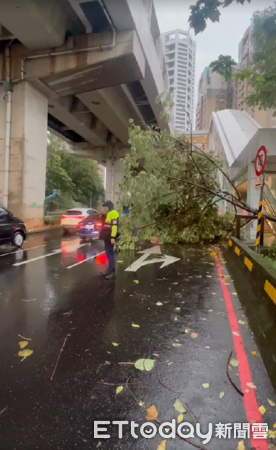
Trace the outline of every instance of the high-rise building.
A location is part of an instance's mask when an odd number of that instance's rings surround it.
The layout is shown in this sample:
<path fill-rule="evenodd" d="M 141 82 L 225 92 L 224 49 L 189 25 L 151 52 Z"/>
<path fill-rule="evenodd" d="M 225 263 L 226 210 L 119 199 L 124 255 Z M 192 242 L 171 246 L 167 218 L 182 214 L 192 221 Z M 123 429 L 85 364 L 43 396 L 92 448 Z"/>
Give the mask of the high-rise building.
<path fill-rule="evenodd" d="M 173 127 L 176 134 L 185 133 L 190 130 L 193 125 L 194 105 L 195 62 L 196 56 L 196 44 L 189 32 L 178 29 L 162 34 L 163 47 L 168 75 L 169 81 L 169 90 L 174 103 L 173 116 Z"/>
<path fill-rule="evenodd" d="M 206 67 L 201 75 L 198 86 L 198 96 L 196 112 L 196 130 L 208 130 L 212 117 L 212 113 L 225 109 L 230 109 L 234 108 L 234 87 L 233 82 L 230 81 L 226 82 L 222 76 L 214 72 L 213 73 L 209 67 Z"/>
<path fill-rule="evenodd" d="M 262 127 L 276 127 L 276 117 L 273 116 L 273 110 L 262 110 L 257 107 L 251 107 L 247 105 L 246 101 L 246 97 L 252 93 L 252 88 L 250 85 L 249 81 L 247 79 L 236 81 L 235 86 L 236 107 L 238 110 L 245 111 L 252 116 L 257 123 Z M 237 69 L 241 71 L 248 67 L 252 65 L 253 61 L 253 55 L 252 30 L 253 22 L 246 30 L 244 34 L 242 39 L 239 44 L 239 57 Z"/>

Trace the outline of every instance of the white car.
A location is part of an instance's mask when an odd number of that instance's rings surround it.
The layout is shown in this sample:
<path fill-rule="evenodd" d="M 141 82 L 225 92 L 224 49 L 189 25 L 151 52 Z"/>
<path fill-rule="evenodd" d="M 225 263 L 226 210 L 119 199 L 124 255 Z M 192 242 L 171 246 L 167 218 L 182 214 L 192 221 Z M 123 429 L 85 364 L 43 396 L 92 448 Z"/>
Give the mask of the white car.
<path fill-rule="evenodd" d="M 67 233 L 71 231 L 76 231 L 78 223 L 82 220 L 93 214 L 98 213 L 98 211 L 94 209 L 90 208 L 74 208 L 76 209 L 71 209 L 67 211 L 64 215 L 62 215 L 61 221 L 61 225 L 64 232 L 65 233 Z"/>

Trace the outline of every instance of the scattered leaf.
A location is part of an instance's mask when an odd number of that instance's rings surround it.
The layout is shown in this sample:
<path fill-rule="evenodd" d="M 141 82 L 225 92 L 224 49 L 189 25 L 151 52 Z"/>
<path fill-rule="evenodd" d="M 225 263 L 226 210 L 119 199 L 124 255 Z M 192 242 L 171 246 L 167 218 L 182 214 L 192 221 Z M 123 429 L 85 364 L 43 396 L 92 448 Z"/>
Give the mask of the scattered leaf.
<path fill-rule="evenodd" d="M 276 405 L 272 400 L 268 399 L 267 399 L 269 404 L 271 405 L 269 406 L 275 407 Z"/>
<path fill-rule="evenodd" d="M 225 395 L 224 392 L 222 392 L 219 394 L 219 398 L 222 399 L 224 396 Z"/>
<path fill-rule="evenodd" d="M 239 361 L 238 361 L 234 358 L 233 357 L 230 361 L 230 363 L 233 367 L 237 367 L 239 365 Z"/>
<path fill-rule="evenodd" d="M 174 408 L 177 412 L 181 413 L 185 413 L 186 411 L 186 410 L 183 405 L 179 399 L 177 399 L 174 404 Z"/>
<path fill-rule="evenodd" d="M 202 383 L 202 387 L 206 389 L 209 388 L 209 384 L 208 383 L 204 383 L 203 385 Z"/>
<path fill-rule="evenodd" d="M 163 303 L 159 302 L 157 302 L 156 305 L 159 306 L 163 306 Z"/>
<path fill-rule="evenodd" d="M 136 284 L 139 284 L 139 281 L 138 280 L 134 280 L 132 281 Z"/>
<path fill-rule="evenodd" d="M 112 344 L 114 347 L 118 347 L 120 345 L 117 343 L 113 343 Z"/>
<path fill-rule="evenodd" d="M 246 388 L 245 393 L 249 393 L 250 391 L 251 390 L 247 389 Z"/>
<path fill-rule="evenodd" d="M 167 441 L 165 440 L 161 442 L 158 446 L 157 450 L 166 450 Z"/>
<path fill-rule="evenodd" d="M 212 253 L 210 254 L 212 257 L 216 257 L 216 253 Z"/>
<path fill-rule="evenodd" d="M 276 431 L 270 430 L 268 430 L 268 438 L 272 439 L 276 438 Z"/>
<path fill-rule="evenodd" d="M 246 322 L 241 320 L 238 321 L 239 324 L 246 325 Z"/>
<path fill-rule="evenodd" d="M 21 349 L 23 349 L 28 346 L 29 342 L 27 341 L 22 341 L 18 343 L 20 344 L 19 345 Z"/>
<path fill-rule="evenodd" d="M 178 282 L 173 282 L 175 283 L 171 283 L 174 285 L 178 285 Z"/>
<path fill-rule="evenodd" d="M 196 339 L 198 336 L 198 334 L 196 333 L 191 333 L 190 337 L 193 339 Z"/>
<path fill-rule="evenodd" d="M 180 414 L 177 419 L 177 423 L 180 424 L 182 421 L 183 423 L 184 417 L 184 415 L 182 414 Z"/>
<path fill-rule="evenodd" d="M 120 261 L 122 260 L 118 261 L 117 262 L 117 263 L 122 264 L 124 264 L 124 261 Z"/>
<path fill-rule="evenodd" d="M 111 355 L 111 352 L 109 351 L 107 351 L 107 354 Z"/>
<path fill-rule="evenodd" d="M 179 307 L 175 308 L 177 311 L 180 311 L 181 309 L 182 308 Z"/>
<path fill-rule="evenodd" d="M 173 364 L 173 362 L 169 362 L 168 365 L 169 366 Z"/>
<path fill-rule="evenodd" d="M 158 412 L 155 406 L 154 405 L 152 406 L 151 407 L 147 409 L 147 414 L 146 419 L 152 421 L 156 420 L 158 417 Z"/>
<path fill-rule="evenodd" d="M 185 329 L 184 333 L 185 332 L 187 334 L 188 334 L 190 330 L 189 329 Z"/>
<path fill-rule="evenodd" d="M 256 386 L 251 382 L 245 384 L 247 385 L 247 386 L 253 389 L 256 389 Z"/>
<path fill-rule="evenodd" d="M 142 407 L 144 407 L 145 403 L 143 402 L 139 402 L 139 406 Z"/>
<path fill-rule="evenodd" d="M 96 448 L 100 448 L 102 445 L 101 441 L 99 441 L 96 447 Z"/>
<path fill-rule="evenodd" d="M 255 351 L 253 351 L 250 353 L 254 356 L 258 355 L 257 354 L 257 352 Z"/>
<path fill-rule="evenodd" d="M 140 325 L 134 324 L 132 324 L 132 327 L 135 328 L 140 328 Z"/>
<path fill-rule="evenodd" d="M 244 441 L 241 441 L 238 443 L 237 450 L 247 450 L 245 448 Z"/>
<path fill-rule="evenodd" d="M 236 336 L 240 336 L 239 333 L 235 332 L 231 333 Z"/>
<path fill-rule="evenodd" d="M 175 348 L 181 347 L 183 345 L 179 343 L 174 343 L 171 345 Z"/>
<path fill-rule="evenodd" d="M 105 365 L 111 365 L 111 362 L 109 361 L 105 361 Z"/>
<path fill-rule="evenodd" d="M 263 406 L 261 406 L 258 408 L 260 413 L 263 415 L 266 413 L 266 408 Z"/>
<path fill-rule="evenodd" d="M 148 372 L 152 370 L 153 369 L 155 364 L 155 360 L 147 359 L 138 359 L 135 364 L 135 368 L 141 371 L 146 371 Z"/>
<path fill-rule="evenodd" d="M 275 445 L 270 443 L 269 445 L 268 443 L 268 450 L 276 450 L 276 446 Z"/>
<path fill-rule="evenodd" d="M 273 428 L 275 428 L 276 430 L 276 421 L 273 426 Z"/>
<path fill-rule="evenodd" d="M 19 350 L 18 355 L 19 357 L 26 358 L 32 355 L 33 354 L 33 350 L 27 349 L 24 350 L 20 351 Z"/>
<path fill-rule="evenodd" d="M 211 275 L 207 275 L 207 278 L 212 278 L 212 276 Z"/>
<path fill-rule="evenodd" d="M 236 292 L 232 292 L 233 297 L 234 296 L 237 296 L 237 293 Z M 243 441 L 242 440 L 242 442 L 243 442 Z"/>
<path fill-rule="evenodd" d="M 119 386 L 116 390 L 116 395 L 120 394 L 123 390 L 125 388 L 123 386 Z"/>

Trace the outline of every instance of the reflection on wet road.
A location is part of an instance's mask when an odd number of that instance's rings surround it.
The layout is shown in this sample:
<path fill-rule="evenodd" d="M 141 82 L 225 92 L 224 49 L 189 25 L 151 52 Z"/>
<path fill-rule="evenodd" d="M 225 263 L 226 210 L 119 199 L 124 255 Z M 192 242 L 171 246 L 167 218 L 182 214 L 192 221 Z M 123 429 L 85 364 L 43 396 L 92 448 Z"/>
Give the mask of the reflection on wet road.
<path fill-rule="evenodd" d="M 92 423 L 96 420 L 132 420 L 142 425 L 146 420 L 146 408 L 154 405 L 158 411 L 158 419 L 162 422 L 177 419 L 179 413 L 173 407 L 178 398 L 186 408 L 185 420 L 193 424 L 196 416 L 204 428 L 209 423 L 241 423 L 263 420 L 272 431 L 276 419 L 274 403 L 276 399 L 272 385 L 276 386 L 276 362 L 274 358 L 276 313 L 261 307 L 260 321 L 257 312 L 262 299 L 244 275 L 240 276 L 231 258 L 225 263 L 222 257 L 207 249 L 173 248 L 162 249 L 166 255 L 174 257 L 172 263 L 160 269 L 164 259 L 141 267 L 136 273 L 125 270 L 142 255 L 119 254 L 117 258 L 117 281 L 107 282 L 101 275 L 106 268 L 106 259 L 101 241 L 83 245 L 75 235 L 65 239 L 57 234 L 31 236 L 22 250 L 15 252 L 6 248 L 0 249 L 0 380 L 1 384 L 0 405 L 0 450 L 21 449 L 108 449 L 156 449 L 163 439 L 159 436 L 149 439 L 132 437 L 128 427 L 120 441 L 114 428 L 110 428 L 111 439 L 94 439 Z M 192 439 L 197 445 L 215 450 L 235 450 L 242 438 L 214 439 L 204 446 L 197 437 Z M 142 358 L 155 359 L 155 367 L 149 372 L 136 369 L 133 363 Z M 265 441 L 243 439 L 247 449 L 269 450 Z M 167 439 L 167 450 L 192 448 L 186 441 Z M 23 348 L 34 352 L 25 358 L 18 357 L 19 345 L 22 341 L 29 343 Z M 227 378 L 227 361 L 232 351 L 233 359 L 228 372 L 233 382 L 245 395 L 240 395 Z M 116 396 L 116 390 L 120 385 L 125 389 Z M 266 411 L 262 416 L 259 410 L 262 405 Z M 251 330 L 256 334 L 256 342 Z"/>

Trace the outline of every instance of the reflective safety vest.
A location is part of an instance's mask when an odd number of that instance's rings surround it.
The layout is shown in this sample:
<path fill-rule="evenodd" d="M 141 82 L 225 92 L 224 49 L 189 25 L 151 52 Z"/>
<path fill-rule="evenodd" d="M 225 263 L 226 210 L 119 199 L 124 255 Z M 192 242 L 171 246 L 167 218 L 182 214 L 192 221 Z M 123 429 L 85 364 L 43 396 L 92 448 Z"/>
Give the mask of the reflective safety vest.
<path fill-rule="evenodd" d="M 108 212 L 99 237 L 102 240 L 107 240 L 114 239 L 119 236 L 118 235 L 119 219 L 119 213 L 115 210 L 113 210 Z"/>

